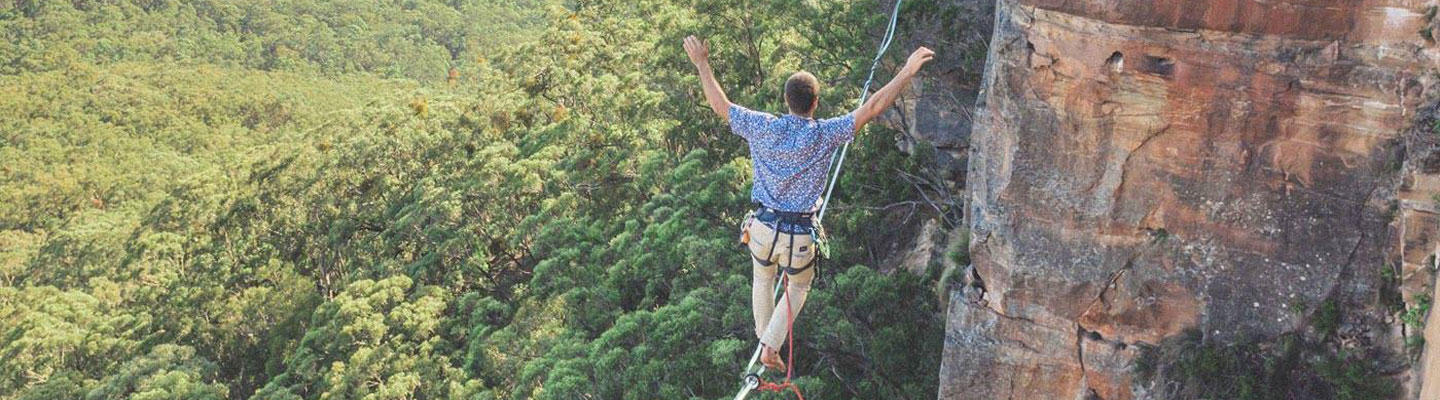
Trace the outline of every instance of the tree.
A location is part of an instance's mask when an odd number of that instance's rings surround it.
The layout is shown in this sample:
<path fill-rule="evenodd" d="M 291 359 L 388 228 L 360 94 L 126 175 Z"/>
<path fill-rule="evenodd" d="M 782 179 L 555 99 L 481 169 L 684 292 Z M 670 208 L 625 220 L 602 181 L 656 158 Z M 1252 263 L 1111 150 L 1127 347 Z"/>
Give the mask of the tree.
<path fill-rule="evenodd" d="M 0 11 L 0 63 L 0 112 L 27 117 L 0 120 L 0 337 L 0 398 L 245 398 L 270 399 L 409 398 L 718 398 L 732 393 L 753 341 L 749 304 L 749 259 L 733 242 L 748 201 L 750 166 L 744 144 L 701 105 L 696 79 L 677 48 L 683 34 L 698 33 L 716 42 L 715 64 L 734 100 L 759 109 L 781 110 L 779 87 L 791 70 L 805 68 L 828 80 L 821 113 L 839 114 L 855 97 L 882 15 L 874 1 L 799 3 L 751 0 L 507 2 L 413 0 L 380 4 L 248 1 L 135 1 L 20 4 Z M 871 251 L 894 239 L 869 228 L 887 221 L 879 206 L 918 196 L 901 176 L 924 162 L 898 153 L 881 127 L 859 138 L 836 202 L 850 207 L 829 215 L 834 249 L 795 337 L 799 385 L 821 397 L 924 397 L 934 393 L 941 327 L 929 277 L 876 273 Z"/>

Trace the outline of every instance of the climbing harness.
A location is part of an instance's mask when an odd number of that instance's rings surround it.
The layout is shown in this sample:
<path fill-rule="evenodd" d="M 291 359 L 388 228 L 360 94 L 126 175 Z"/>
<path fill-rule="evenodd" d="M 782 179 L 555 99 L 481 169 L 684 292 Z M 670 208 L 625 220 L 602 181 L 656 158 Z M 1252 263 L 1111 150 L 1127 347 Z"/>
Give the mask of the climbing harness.
<path fill-rule="evenodd" d="M 787 344 L 786 377 L 781 383 L 767 382 L 761 377 L 765 367 L 755 368 L 764 345 L 758 343 L 743 373 L 742 386 L 734 400 L 744 400 L 752 390 L 782 392 L 786 389 L 791 389 L 800 400 L 805 398 L 791 380 L 794 366 L 793 322 L 796 316 L 791 312 L 790 297 L 785 295 L 787 319 Z M 849 141 L 833 154 L 829 166 L 830 178 L 823 199 L 812 221 L 811 233 L 817 254 L 801 271 L 817 262 L 820 257 L 829 257 L 829 250 L 822 222 L 848 150 Z M 879 62 L 888 49 L 893 39 L 902 0 L 896 0 L 884 38 L 873 60 L 859 99 L 859 104 L 863 105 L 870 94 L 869 89 Z M 782 278 L 777 280 L 774 291 L 779 297 L 781 288 L 787 284 L 789 267 L 783 272 L 776 271 Z M 749 243 L 748 225 L 742 234 L 742 243 Z M 746 224 L 753 223 L 753 210 L 751 215 L 747 215 Z M 773 240 L 778 240 L 779 233 L 777 224 L 777 231 Z M 771 252 L 773 257 L 774 243 L 771 244 Z M 791 237 L 793 246 L 794 233 Z M 769 256 L 764 261 L 769 262 Z"/>
<path fill-rule="evenodd" d="M 742 243 L 748 243 L 749 232 L 748 225 L 752 220 L 764 223 L 771 223 L 776 233 L 770 246 L 769 254 L 762 258 L 752 253 L 752 258 L 762 266 L 768 267 L 775 264 L 771 261 L 780 233 L 791 235 L 788 249 L 795 250 L 794 239 L 796 235 L 810 235 L 813 241 L 815 234 L 812 224 L 813 213 L 801 213 L 785 212 L 762 207 L 757 212 L 751 212 L 751 217 L 747 217 L 747 224 L 742 233 Z M 785 273 L 792 275 L 797 274 L 809 269 L 814 265 L 816 258 L 812 258 L 804 265 L 797 267 L 790 263 L 780 267 Z M 802 246 L 801 251 L 805 251 Z"/>

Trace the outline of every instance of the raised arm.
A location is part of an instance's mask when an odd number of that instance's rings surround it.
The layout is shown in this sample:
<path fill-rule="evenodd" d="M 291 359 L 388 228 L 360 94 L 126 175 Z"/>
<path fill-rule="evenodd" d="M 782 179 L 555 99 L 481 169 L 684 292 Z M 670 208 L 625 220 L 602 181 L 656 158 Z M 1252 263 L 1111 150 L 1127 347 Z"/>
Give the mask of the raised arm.
<path fill-rule="evenodd" d="M 905 65 L 890 82 L 873 94 L 855 113 L 854 129 L 858 133 L 864 125 L 880 115 L 893 104 L 898 97 L 906 88 L 920 68 L 927 62 L 933 58 L 934 52 L 927 48 L 921 46 L 910 55 Z"/>
<path fill-rule="evenodd" d="M 684 38 L 684 48 L 689 58 L 696 67 L 702 84 L 703 91 L 707 101 L 714 112 L 723 120 L 728 121 L 728 112 L 731 104 L 715 77 L 708 60 L 709 52 L 708 45 L 693 35 Z"/>

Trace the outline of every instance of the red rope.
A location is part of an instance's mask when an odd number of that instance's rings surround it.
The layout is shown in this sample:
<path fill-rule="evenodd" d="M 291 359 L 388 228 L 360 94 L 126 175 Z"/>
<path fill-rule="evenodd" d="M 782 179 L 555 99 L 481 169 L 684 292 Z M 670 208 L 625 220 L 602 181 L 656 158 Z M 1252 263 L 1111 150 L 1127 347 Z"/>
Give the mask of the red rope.
<path fill-rule="evenodd" d="M 757 387 L 758 391 L 766 391 L 779 393 L 788 388 L 792 390 L 799 400 L 804 400 L 803 395 L 798 388 L 792 381 L 792 377 L 794 364 L 793 360 L 794 346 L 793 342 L 794 336 L 793 324 L 796 318 L 788 291 L 788 274 L 782 273 L 781 284 L 785 289 L 783 296 L 786 300 L 787 326 L 787 343 L 788 348 L 786 366 L 786 375 L 784 381 L 780 383 L 767 382 L 762 379 Z"/>
<path fill-rule="evenodd" d="M 782 392 L 787 388 L 792 390 L 799 400 L 804 400 L 803 396 L 796 385 L 792 382 L 787 381 L 783 383 L 762 382 L 757 388 L 758 391 Z"/>

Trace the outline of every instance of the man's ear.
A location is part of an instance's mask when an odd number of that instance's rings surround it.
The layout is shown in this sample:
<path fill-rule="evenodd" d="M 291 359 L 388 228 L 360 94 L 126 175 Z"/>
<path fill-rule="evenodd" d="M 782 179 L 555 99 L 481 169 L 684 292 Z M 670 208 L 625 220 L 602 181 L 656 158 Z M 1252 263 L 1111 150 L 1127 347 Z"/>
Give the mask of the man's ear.
<path fill-rule="evenodd" d="M 814 98 L 813 98 L 811 107 L 811 111 L 812 115 L 816 113 L 818 110 L 818 105 L 819 101 L 818 92 Z"/>

